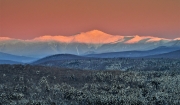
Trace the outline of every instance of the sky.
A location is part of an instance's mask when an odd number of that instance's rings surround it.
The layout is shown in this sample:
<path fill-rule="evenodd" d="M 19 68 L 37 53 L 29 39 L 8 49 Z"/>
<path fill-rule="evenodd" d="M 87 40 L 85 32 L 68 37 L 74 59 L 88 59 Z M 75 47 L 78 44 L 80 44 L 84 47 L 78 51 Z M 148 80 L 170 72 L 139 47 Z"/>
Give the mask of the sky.
<path fill-rule="evenodd" d="M 175 38 L 180 37 L 180 0 L 0 0 L 0 37 L 8 37 L 22 39 L 33 39 L 33 38 L 45 35 L 63 35 L 67 36 L 89 31 L 94 30 L 100 30 L 106 33 L 114 35 L 129 35 L 152 36 L 168 38 Z"/>

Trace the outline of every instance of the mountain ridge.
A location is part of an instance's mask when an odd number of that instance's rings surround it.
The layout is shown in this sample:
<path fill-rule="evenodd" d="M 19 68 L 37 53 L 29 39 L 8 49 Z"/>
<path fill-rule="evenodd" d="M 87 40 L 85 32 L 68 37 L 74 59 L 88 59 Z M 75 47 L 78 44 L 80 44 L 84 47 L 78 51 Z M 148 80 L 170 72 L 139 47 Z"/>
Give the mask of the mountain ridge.
<path fill-rule="evenodd" d="M 180 38 L 172 39 L 161 38 L 150 36 L 138 36 L 140 35 L 131 36 L 111 35 L 98 30 L 92 30 L 94 31 L 83 32 L 75 35 L 69 36 L 65 36 L 61 35 L 57 36 L 52 36 L 48 35 L 39 37 L 33 39 L 27 40 L 16 39 L 4 37 L 0 37 L 0 52 L 2 52 L 20 56 L 25 56 L 30 57 L 41 58 L 50 55 L 67 53 L 72 54 L 79 55 L 83 55 L 89 52 L 103 53 L 110 52 L 114 52 L 131 51 L 135 50 L 142 51 L 149 50 L 162 46 L 166 46 L 171 47 L 176 46 L 180 46 Z"/>
<path fill-rule="evenodd" d="M 38 37 L 37 37 L 33 39 L 25 40 L 12 38 L 6 37 L 0 37 L 0 40 L 13 40 L 30 41 L 51 41 L 55 40 L 54 41 L 66 42 L 73 43 L 71 42 L 87 43 L 93 43 L 95 44 L 99 42 L 96 41 L 97 39 L 99 40 L 110 39 L 112 40 L 104 41 L 108 43 L 117 41 L 127 37 L 127 38 L 131 38 L 134 40 L 136 41 L 134 42 L 145 39 L 149 39 L 149 42 L 153 41 L 166 40 L 180 40 L 180 38 L 171 39 L 155 37 L 153 36 L 146 36 L 134 35 L 130 36 L 116 35 L 107 34 L 107 33 L 97 30 L 92 30 L 87 32 L 81 32 L 80 34 L 70 35 L 72 36 L 58 35 L 45 35 Z M 89 38 L 90 39 L 86 42 L 84 41 L 84 37 L 85 39 Z M 127 42 L 127 43 L 131 43 L 134 41 L 129 41 L 131 42 Z M 94 41 L 93 38 L 94 40 L 95 38 L 95 42 L 92 41 Z M 91 40 L 92 42 L 88 41 Z M 103 41 L 102 43 L 104 43 Z M 100 39 L 101 38 L 103 39 Z"/>

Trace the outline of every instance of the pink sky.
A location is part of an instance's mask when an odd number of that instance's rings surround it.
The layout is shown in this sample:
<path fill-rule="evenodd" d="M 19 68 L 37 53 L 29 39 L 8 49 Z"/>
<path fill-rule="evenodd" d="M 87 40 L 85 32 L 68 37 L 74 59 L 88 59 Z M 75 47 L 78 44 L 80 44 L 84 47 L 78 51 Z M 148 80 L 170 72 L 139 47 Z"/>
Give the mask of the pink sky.
<path fill-rule="evenodd" d="M 96 29 L 96 30 L 100 30 L 109 34 L 120 35 L 129 35 L 152 36 L 168 38 L 173 38 L 180 37 L 180 0 L 0 0 L 0 37 L 9 37 L 23 39 L 31 39 L 39 36 L 48 35 L 74 35 L 78 33 L 84 32 Z"/>

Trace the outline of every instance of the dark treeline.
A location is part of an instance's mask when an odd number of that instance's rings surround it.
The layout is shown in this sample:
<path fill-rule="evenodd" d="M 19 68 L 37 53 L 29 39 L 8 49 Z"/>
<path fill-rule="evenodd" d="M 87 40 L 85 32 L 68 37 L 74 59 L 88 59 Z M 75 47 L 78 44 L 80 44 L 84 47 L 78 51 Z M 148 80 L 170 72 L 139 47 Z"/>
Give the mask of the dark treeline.
<path fill-rule="evenodd" d="M 180 59 L 176 59 L 160 58 L 95 58 L 91 59 L 86 59 L 68 60 L 47 60 L 47 59 L 43 61 L 34 63 L 36 65 L 40 65 L 53 67 L 68 68 L 74 69 L 89 70 L 119 70 L 124 71 L 128 70 L 139 71 L 149 71 L 151 70 L 156 71 L 173 70 L 179 70 L 180 66 Z"/>

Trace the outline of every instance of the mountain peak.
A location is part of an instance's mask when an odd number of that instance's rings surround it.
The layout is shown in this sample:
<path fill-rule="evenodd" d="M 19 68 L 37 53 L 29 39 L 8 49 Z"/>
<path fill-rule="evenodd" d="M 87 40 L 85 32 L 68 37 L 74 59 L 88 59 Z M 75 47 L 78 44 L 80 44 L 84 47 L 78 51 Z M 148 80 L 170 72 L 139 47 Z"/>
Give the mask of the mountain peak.
<path fill-rule="evenodd" d="M 6 40 L 10 40 L 12 38 L 6 37 L 0 37 L 0 39 L 1 41 Z"/>
<path fill-rule="evenodd" d="M 90 39 L 93 38 L 99 38 L 97 39 L 105 37 L 114 36 L 109 34 L 108 34 L 99 30 L 92 30 L 90 31 L 81 33 L 75 36 L 80 36 L 89 37 Z"/>
<path fill-rule="evenodd" d="M 85 33 L 97 34 L 106 34 L 106 33 L 99 30 L 92 30 Z"/>
<path fill-rule="evenodd" d="M 90 31 L 78 34 L 79 35 L 75 35 L 74 41 L 77 42 L 88 43 L 97 44 L 112 43 L 124 38 L 124 36 L 111 35 L 98 30 L 94 30 Z"/>
<path fill-rule="evenodd" d="M 180 40 L 180 38 L 176 38 L 173 40 Z"/>
<path fill-rule="evenodd" d="M 134 37 L 141 37 L 139 35 L 135 35 Z"/>

